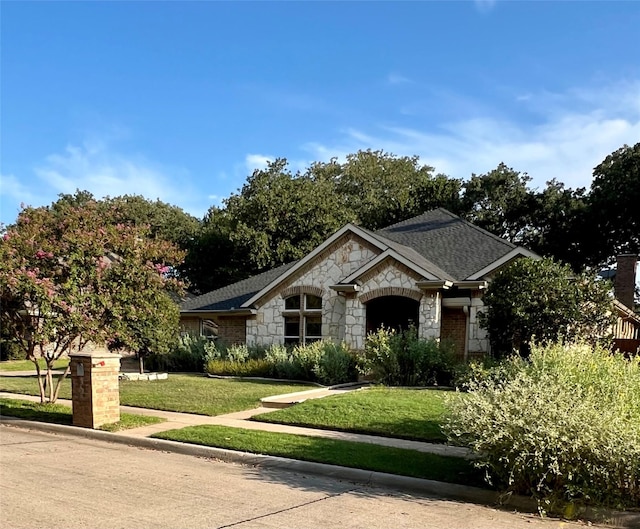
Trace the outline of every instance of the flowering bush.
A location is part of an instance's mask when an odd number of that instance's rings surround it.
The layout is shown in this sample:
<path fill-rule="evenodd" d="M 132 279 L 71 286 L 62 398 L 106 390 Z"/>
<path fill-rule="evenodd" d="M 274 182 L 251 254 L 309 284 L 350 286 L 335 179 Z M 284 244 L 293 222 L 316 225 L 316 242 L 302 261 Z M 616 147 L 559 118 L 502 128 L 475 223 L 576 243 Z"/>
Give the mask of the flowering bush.
<path fill-rule="evenodd" d="M 516 358 L 505 360 L 506 367 L 500 367 L 503 379 L 486 372 L 468 383 L 469 392 L 465 399 L 451 399 L 449 403 L 451 414 L 444 427 L 451 441 L 471 447 L 481 457 L 476 463 L 485 469 L 487 478 L 490 482 L 509 491 L 531 495 L 538 500 L 541 510 L 555 511 L 570 506 L 569 512 L 584 503 L 617 507 L 640 506 L 640 356 L 630 360 L 600 347 L 578 344 L 555 343 L 545 346 L 533 345 L 529 361 Z"/>

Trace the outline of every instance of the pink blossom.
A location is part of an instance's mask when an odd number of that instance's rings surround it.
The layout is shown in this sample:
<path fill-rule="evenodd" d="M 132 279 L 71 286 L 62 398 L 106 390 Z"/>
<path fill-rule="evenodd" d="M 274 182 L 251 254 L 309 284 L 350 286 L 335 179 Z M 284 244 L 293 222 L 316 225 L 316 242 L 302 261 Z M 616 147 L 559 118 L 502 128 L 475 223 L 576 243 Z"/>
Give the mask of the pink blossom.
<path fill-rule="evenodd" d="M 155 264 L 154 266 L 157 272 L 162 275 L 166 274 L 170 269 L 170 267 L 165 265 L 159 264 Z"/>

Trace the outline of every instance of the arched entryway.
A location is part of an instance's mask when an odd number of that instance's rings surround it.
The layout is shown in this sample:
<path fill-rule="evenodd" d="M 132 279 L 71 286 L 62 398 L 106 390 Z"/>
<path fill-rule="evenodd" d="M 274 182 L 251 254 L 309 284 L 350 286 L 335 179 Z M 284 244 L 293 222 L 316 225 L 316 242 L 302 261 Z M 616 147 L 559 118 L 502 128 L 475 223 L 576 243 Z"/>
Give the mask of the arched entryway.
<path fill-rule="evenodd" d="M 382 296 L 370 300 L 365 304 L 366 310 L 366 328 L 367 334 L 375 331 L 382 327 L 400 330 L 405 330 L 412 326 L 418 329 L 419 319 L 419 301 L 407 297 L 399 296 Z"/>

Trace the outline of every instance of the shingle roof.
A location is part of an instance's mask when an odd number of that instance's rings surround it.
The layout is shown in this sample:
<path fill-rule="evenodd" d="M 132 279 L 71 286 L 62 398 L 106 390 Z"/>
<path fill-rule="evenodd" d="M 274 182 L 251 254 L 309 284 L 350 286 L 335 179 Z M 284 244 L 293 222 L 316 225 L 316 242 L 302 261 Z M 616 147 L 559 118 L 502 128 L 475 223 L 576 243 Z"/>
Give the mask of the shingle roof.
<path fill-rule="evenodd" d="M 438 208 L 404 221 L 400 222 L 377 231 L 376 234 L 413 249 L 418 253 L 457 280 L 463 280 L 494 262 L 516 248 L 515 245 L 488 232 L 466 221 L 442 208 Z"/>
<path fill-rule="evenodd" d="M 198 310 L 207 311 L 230 310 L 239 308 L 246 301 L 292 267 L 298 261 L 295 261 L 276 268 L 240 281 L 232 284 L 185 301 L 180 306 L 180 310 L 185 311 Z"/>
<path fill-rule="evenodd" d="M 383 244 L 423 268 L 446 280 L 464 280 L 511 252 L 516 246 L 456 216 L 443 208 L 439 208 L 374 232 L 363 230 Z M 183 302 L 180 307 L 183 311 L 199 310 L 206 311 L 228 310 L 237 309 L 261 290 L 284 274 L 299 261 L 295 261 Z"/>

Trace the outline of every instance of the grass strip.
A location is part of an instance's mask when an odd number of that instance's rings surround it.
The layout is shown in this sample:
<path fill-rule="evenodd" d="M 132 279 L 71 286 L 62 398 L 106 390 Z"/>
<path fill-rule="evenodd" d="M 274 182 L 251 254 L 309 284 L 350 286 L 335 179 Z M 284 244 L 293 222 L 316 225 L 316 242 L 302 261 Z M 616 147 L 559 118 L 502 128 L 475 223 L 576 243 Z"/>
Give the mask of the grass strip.
<path fill-rule="evenodd" d="M 152 437 L 194 444 L 235 450 L 258 454 L 263 454 L 393 474 L 482 487 L 488 487 L 483 479 L 482 472 L 474 468 L 471 462 L 460 458 L 443 456 L 404 449 L 371 444 L 315 437 L 210 425 L 201 425 L 157 433 Z"/>
<path fill-rule="evenodd" d="M 259 405 L 260 398 L 281 394 L 301 391 L 315 388 L 308 385 L 225 379 L 215 379 L 196 374 L 170 374 L 166 380 L 144 381 L 120 381 L 120 404 L 130 406 L 161 410 L 199 414 L 212 416 L 255 408 Z M 0 377 L 0 391 L 32 395 L 39 395 L 38 384 L 35 375 L 25 377 Z M 71 399 L 71 388 L 70 379 L 63 380 L 59 395 L 62 399 Z"/>
<path fill-rule="evenodd" d="M 28 360 L 12 360 L 8 361 L 0 361 L 0 372 L 31 371 L 35 372 L 35 366 L 33 362 Z M 69 358 L 64 359 L 55 360 L 53 365 L 54 369 L 65 369 L 69 363 Z M 37 359 L 41 369 L 46 370 L 46 364 L 43 359 Z"/>
<path fill-rule="evenodd" d="M 460 394 L 449 391 L 429 389 L 372 388 L 319 399 L 311 399 L 288 408 L 255 416 L 250 420 L 265 422 L 375 435 L 436 443 L 446 443 L 446 437 L 440 429 L 446 413 L 444 403 L 445 398 L 461 398 Z"/>
<path fill-rule="evenodd" d="M 0 398 L 0 415 L 29 420 L 66 425 L 72 425 L 72 410 L 69 406 L 55 403 L 40 403 L 16 399 Z M 166 421 L 162 418 L 135 414 L 121 413 L 119 422 L 103 425 L 97 429 L 113 432 L 121 430 L 136 428 Z"/>

